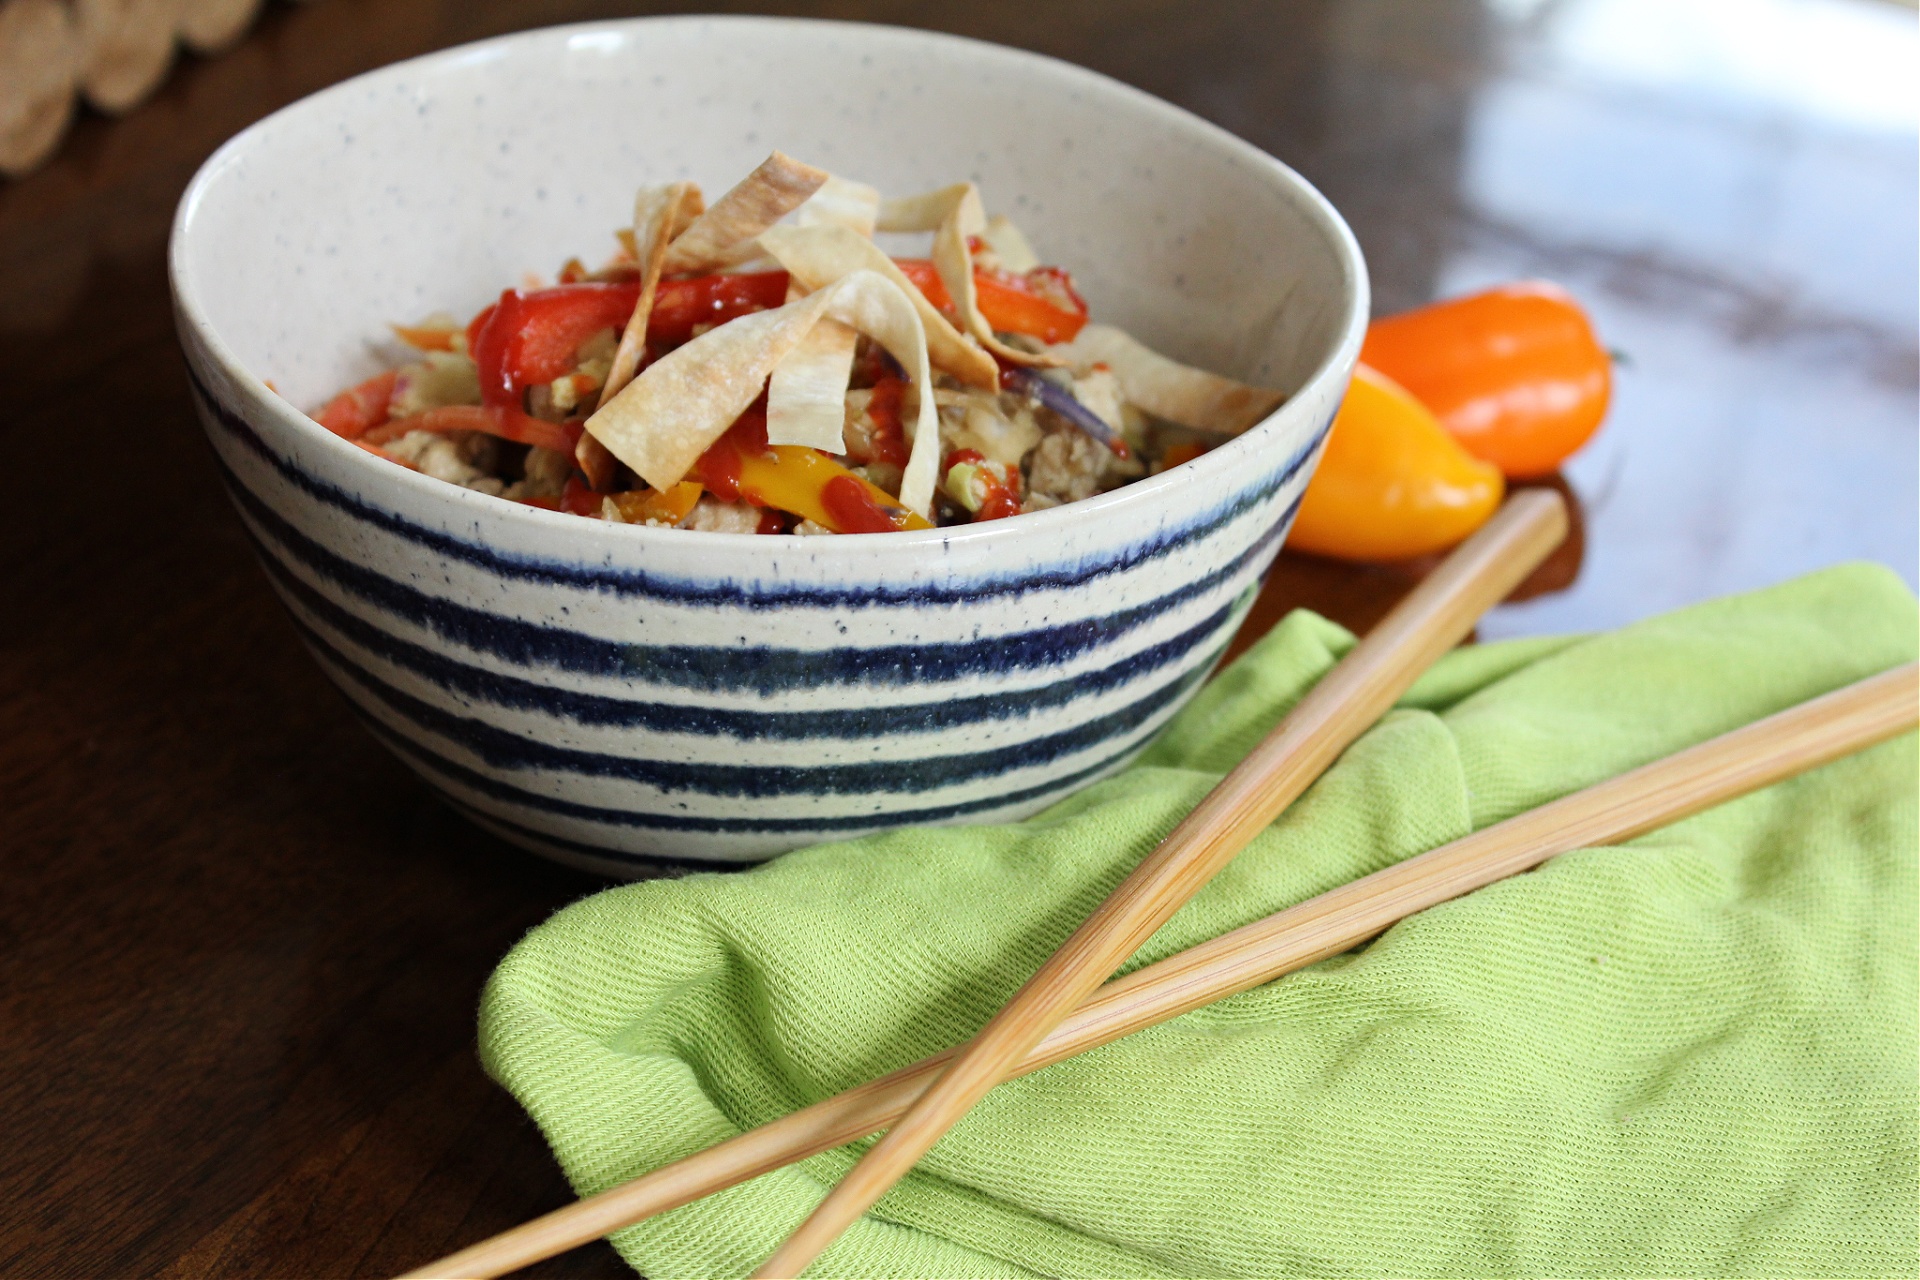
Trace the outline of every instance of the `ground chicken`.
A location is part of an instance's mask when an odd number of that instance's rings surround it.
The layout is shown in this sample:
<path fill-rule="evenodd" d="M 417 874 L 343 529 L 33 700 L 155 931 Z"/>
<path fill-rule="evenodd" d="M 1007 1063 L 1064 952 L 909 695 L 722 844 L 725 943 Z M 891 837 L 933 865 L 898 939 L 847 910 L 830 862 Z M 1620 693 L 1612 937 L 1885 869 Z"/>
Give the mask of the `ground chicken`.
<path fill-rule="evenodd" d="M 1065 427 L 1048 432 L 1031 455 L 1027 479 L 1027 486 L 1033 509 L 1081 500 L 1098 492 L 1111 450 L 1076 428 Z"/>
<path fill-rule="evenodd" d="M 422 473 L 453 484 L 498 496 L 503 493 L 506 484 L 493 473 L 497 469 L 498 443 L 483 433 L 463 432 L 443 434 L 413 430 L 384 446 L 386 451 L 411 464 Z"/>
<path fill-rule="evenodd" d="M 761 513 L 757 507 L 747 503 L 725 503 L 709 495 L 703 495 L 679 527 L 691 530 L 753 534 L 758 531 Z"/>

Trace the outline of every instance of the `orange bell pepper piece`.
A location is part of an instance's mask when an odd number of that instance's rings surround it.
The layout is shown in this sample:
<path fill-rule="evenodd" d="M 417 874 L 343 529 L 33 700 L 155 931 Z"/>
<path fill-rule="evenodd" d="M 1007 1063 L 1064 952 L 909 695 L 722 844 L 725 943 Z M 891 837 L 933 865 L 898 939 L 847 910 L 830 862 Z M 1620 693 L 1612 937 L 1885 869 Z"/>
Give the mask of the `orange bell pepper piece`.
<path fill-rule="evenodd" d="M 1517 479 L 1548 475 L 1585 443 L 1600 426 L 1610 400 L 1611 362 L 1580 305 L 1562 288 L 1545 282 L 1519 282 L 1383 319 L 1370 326 L 1360 359 L 1394 380 L 1422 402 L 1467 450 Z"/>
<path fill-rule="evenodd" d="M 1355 373 L 1287 540 L 1288 548 L 1349 560 L 1386 561 L 1405 559 L 1449 548 L 1477 529 L 1498 508 L 1505 486 L 1499 469 L 1468 454 L 1419 401 L 1393 381 L 1361 363 Z"/>
<path fill-rule="evenodd" d="M 974 275 L 977 305 L 982 316 L 995 331 L 1027 334 L 1050 344 L 1070 341 L 1088 321 L 1088 308 L 1075 289 L 1069 275 L 1059 268 L 1041 267 L 1024 274 L 976 269 Z M 936 309 L 952 309 L 952 300 L 934 265 L 928 260 L 896 259 L 895 264 Z"/>
<path fill-rule="evenodd" d="M 606 500 L 613 502 L 626 522 L 641 524 L 656 521 L 670 525 L 677 524 L 692 511 L 703 491 L 703 485 L 693 481 L 682 481 L 662 491 L 651 488 L 608 495 Z"/>
<path fill-rule="evenodd" d="M 364 433 L 366 443 L 383 444 L 415 431 L 443 432 L 464 430 L 487 433 L 512 442 L 536 446 L 571 454 L 582 433 L 579 423 L 553 423 L 501 406 L 452 405 L 438 407 L 400 419 L 390 419 Z"/>
<path fill-rule="evenodd" d="M 367 432 L 387 421 L 390 400 L 398 377 L 398 370 L 388 370 L 372 377 L 338 394 L 313 416 L 315 420 L 332 432 L 350 440 L 357 440 Z"/>

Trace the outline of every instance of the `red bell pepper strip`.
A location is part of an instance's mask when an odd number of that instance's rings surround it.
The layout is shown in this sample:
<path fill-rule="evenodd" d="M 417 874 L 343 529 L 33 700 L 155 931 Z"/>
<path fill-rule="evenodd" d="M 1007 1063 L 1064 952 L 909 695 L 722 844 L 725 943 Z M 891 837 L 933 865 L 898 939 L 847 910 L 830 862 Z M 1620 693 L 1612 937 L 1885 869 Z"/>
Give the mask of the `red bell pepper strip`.
<path fill-rule="evenodd" d="M 618 329 L 632 313 L 638 297 L 638 283 L 575 283 L 535 291 L 507 290 L 470 332 L 470 350 L 477 365 L 483 400 L 488 404 L 521 408 L 520 393 L 528 386 L 551 381 L 574 369 L 578 347 L 600 329 Z"/>
<path fill-rule="evenodd" d="M 560 510 L 576 515 L 597 517 L 601 511 L 605 496 L 584 483 L 579 474 L 570 474 L 565 482 L 558 505 Z"/>
<path fill-rule="evenodd" d="M 541 290 L 507 290 L 468 327 L 468 345 L 477 366 L 485 403 L 521 408 L 520 394 L 528 387 L 557 378 L 575 369 L 578 347 L 599 330 L 624 328 L 638 299 L 637 281 L 572 283 Z M 784 271 L 735 275 L 709 275 L 661 282 L 648 326 L 649 345 L 671 348 L 689 341 L 697 324 L 716 325 L 749 313 L 783 304 L 789 279 Z"/>
<path fill-rule="evenodd" d="M 899 377 L 887 372 L 873 385 L 866 412 L 873 424 L 870 461 L 904 467 L 911 453 L 905 439 L 901 413 L 905 384 Z"/>
<path fill-rule="evenodd" d="M 382 444 L 414 431 L 445 432 L 459 430 L 484 432 L 516 443 L 531 445 L 571 454 L 581 433 L 580 424 L 547 422 L 507 407 L 461 405 L 439 407 L 408 417 L 387 421 L 364 436 L 366 443 Z"/>
<path fill-rule="evenodd" d="M 398 370 L 390 370 L 373 377 L 341 393 L 328 402 L 314 417 L 322 426 L 349 440 L 356 440 L 370 430 L 387 421 L 390 401 L 398 375 Z"/>
<path fill-rule="evenodd" d="M 743 315 L 784 305 L 788 288 L 788 274 L 782 271 L 693 277 L 661 281 L 649 319 L 647 338 L 651 346 L 671 348 L 691 340 L 695 325 L 716 326 Z"/>

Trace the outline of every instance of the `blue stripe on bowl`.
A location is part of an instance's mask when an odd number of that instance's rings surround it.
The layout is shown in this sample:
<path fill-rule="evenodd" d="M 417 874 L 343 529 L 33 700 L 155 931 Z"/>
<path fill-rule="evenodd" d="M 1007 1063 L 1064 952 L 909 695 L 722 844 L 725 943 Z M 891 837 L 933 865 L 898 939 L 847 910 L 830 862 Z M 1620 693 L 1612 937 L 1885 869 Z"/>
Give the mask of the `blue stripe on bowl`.
<path fill-rule="evenodd" d="M 1227 564 L 1153 600 L 1101 617 L 977 641 L 805 650 L 766 647 L 642 645 L 612 641 L 447 601 L 348 561 L 302 534 L 221 462 L 229 490 L 242 512 L 299 564 L 384 613 L 396 616 L 475 652 L 489 654 L 520 666 L 543 665 L 581 674 L 643 680 L 671 687 L 749 692 L 765 696 L 828 684 L 911 685 L 1054 667 L 1092 651 L 1235 578 L 1282 540 L 1298 507 L 1298 495 L 1275 523 Z"/>
<path fill-rule="evenodd" d="M 1180 526 L 1076 561 L 941 586 L 884 584 L 831 588 L 696 579 L 517 555 L 430 529 L 372 505 L 282 457 L 195 378 L 194 388 L 214 433 L 214 457 L 269 576 L 310 649 L 372 732 L 456 807 L 509 838 L 615 869 L 638 856 L 617 846 L 715 840 L 715 857 L 756 856 L 792 843 L 916 824 L 1019 817 L 1127 764 L 1218 662 L 1300 505 L 1284 488 L 1310 466 L 1330 424 L 1283 464 Z M 488 576 L 554 588 L 521 608 L 530 617 L 565 615 L 568 593 L 583 590 L 654 601 L 660 610 L 711 607 L 720 617 L 742 608 L 899 609 L 909 633 L 916 612 L 1078 586 L 1113 575 L 1123 591 L 1133 568 L 1217 538 L 1230 561 L 1151 599 L 1100 615 L 999 636 L 920 644 L 806 649 L 735 645 L 634 645 L 441 598 L 347 558 L 390 537 L 411 545 L 391 550 L 426 571 L 468 576 L 486 594 Z M 691 749 L 688 735 L 739 741 L 743 761 L 756 739 L 809 743 L 804 764 L 707 763 L 624 754 L 545 740 L 570 726 L 635 732 L 588 738 L 588 747 Z M 849 692 L 819 709 L 760 710 L 749 705 L 695 706 L 635 696 L 647 683 L 715 698 Z M 986 748 L 898 759 L 920 736 L 955 731 L 966 746 L 983 740 L 967 728 L 1018 719 L 1031 721 L 1035 737 Z M 1041 687 L 938 699 L 941 684 L 1035 672 L 1046 678 Z M 544 671 L 612 681 L 603 691 L 554 688 L 537 678 Z M 857 687 L 887 687 L 932 701 L 872 705 Z M 438 645 L 461 646 L 484 666 Z"/>
<path fill-rule="evenodd" d="M 1100 747 L 1137 729 L 1157 712 L 1175 703 L 1205 675 L 1208 666 L 1197 665 L 1122 707 L 1067 729 L 987 750 L 935 756 L 801 766 L 768 764 L 744 765 L 653 759 L 568 748 L 530 739 L 475 718 L 454 714 L 398 689 L 354 661 L 296 618 L 296 623 L 325 666 L 377 700 L 417 730 L 458 745 L 493 768 L 617 779 L 671 793 L 761 799 L 795 796 L 917 794 L 974 783 Z M 1252 598 L 1245 596 L 1226 623 L 1237 622 Z"/>
<path fill-rule="evenodd" d="M 910 809 L 874 809 L 868 813 L 754 818 L 740 815 L 715 816 L 631 810 L 586 804 L 534 792 L 490 776 L 444 756 L 397 733 L 351 701 L 357 715 L 372 734 L 443 793 L 456 786 L 493 800 L 528 810 L 627 830 L 727 834 L 737 832 L 822 838 L 913 825 L 935 824 L 1058 798 L 1124 764 L 1147 746 L 1145 742 L 1129 744 L 1103 759 L 1046 782 L 990 796 Z M 529 828 L 545 840 L 542 828 Z"/>
<path fill-rule="evenodd" d="M 986 594 L 1017 594 L 1075 586 L 1143 564 L 1206 538 L 1214 530 L 1258 506 L 1308 466 L 1331 424 L 1331 415 L 1312 434 L 1309 440 L 1276 468 L 1185 523 L 1114 552 L 1076 563 L 1039 566 L 1004 576 L 976 578 L 962 583 L 827 588 L 759 581 L 748 584 L 722 580 L 702 581 L 626 568 L 617 569 L 511 554 L 425 527 L 371 504 L 301 469 L 272 449 L 242 417 L 223 405 L 188 362 L 189 379 L 206 412 L 223 430 L 309 496 L 359 521 L 501 577 L 560 583 L 584 589 L 710 605 L 747 606 L 774 604 L 837 608 L 891 605 L 964 604 Z"/>
<path fill-rule="evenodd" d="M 1035 712 L 1066 706 L 1126 686 L 1179 660 L 1217 631 L 1238 602 L 1230 601 L 1175 636 L 1095 670 L 1046 685 L 938 701 L 818 710 L 748 710 L 622 698 L 559 688 L 473 666 L 402 639 L 335 603 L 282 564 L 272 550 L 255 538 L 256 549 L 267 574 L 293 607 L 353 646 L 413 674 L 453 699 L 471 699 L 518 711 L 543 713 L 572 724 L 747 739 L 792 741 L 857 738 L 940 731 L 956 727 L 1032 716 Z"/>

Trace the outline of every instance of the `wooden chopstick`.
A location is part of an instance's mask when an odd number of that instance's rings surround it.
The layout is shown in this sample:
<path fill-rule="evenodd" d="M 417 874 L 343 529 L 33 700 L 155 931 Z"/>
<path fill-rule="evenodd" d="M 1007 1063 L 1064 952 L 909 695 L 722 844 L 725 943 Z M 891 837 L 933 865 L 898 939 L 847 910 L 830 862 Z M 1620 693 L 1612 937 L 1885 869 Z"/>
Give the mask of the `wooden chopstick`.
<path fill-rule="evenodd" d="M 1262 742 L 1212 790 L 951 1061 L 902 1118 L 866 1153 L 784 1244 L 753 1273 L 757 1280 L 794 1277 L 897 1182 L 935 1142 L 1108 977 L 1393 704 L 1423 671 L 1469 633 L 1480 615 L 1506 595 L 1563 539 L 1568 525 L 1563 502 L 1548 490 L 1517 493 L 1481 530 L 1461 545 L 1320 682 Z"/>
<path fill-rule="evenodd" d="M 1920 665 L 1908 665 L 1856 683 L 1543 806 L 1299 904 L 1106 984 L 1021 1061 L 1010 1076 L 1024 1075 L 1345 951 L 1405 917 L 1575 849 L 1621 842 L 1878 743 L 1920 723 Z M 906 1111 L 957 1050 L 948 1050 L 523 1225 L 401 1277 L 484 1278 L 498 1276 L 876 1131 Z"/>

